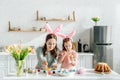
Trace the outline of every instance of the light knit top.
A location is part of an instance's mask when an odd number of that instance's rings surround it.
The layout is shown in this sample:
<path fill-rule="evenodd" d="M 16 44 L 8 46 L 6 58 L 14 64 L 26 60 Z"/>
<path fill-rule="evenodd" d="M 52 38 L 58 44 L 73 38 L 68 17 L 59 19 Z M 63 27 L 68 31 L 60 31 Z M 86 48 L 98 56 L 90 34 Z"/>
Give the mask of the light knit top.
<path fill-rule="evenodd" d="M 44 69 L 43 65 L 42 67 L 42 62 L 45 61 L 48 63 L 48 67 L 52 67 L 53 62 L 54 63 L 57 63 L 57 57 L 55 58 L 52 57 L 50 53 L 51 52 L 47 52 L 47 55 L 45 57 L 43 54 L 43 48 L 42 47 L 38 47 L 36 50 L 36 51 L 38 62 L 37 66 L 41 69 Z M 57 56 L 59 52 L 59 48 L 57 51 Z"/>

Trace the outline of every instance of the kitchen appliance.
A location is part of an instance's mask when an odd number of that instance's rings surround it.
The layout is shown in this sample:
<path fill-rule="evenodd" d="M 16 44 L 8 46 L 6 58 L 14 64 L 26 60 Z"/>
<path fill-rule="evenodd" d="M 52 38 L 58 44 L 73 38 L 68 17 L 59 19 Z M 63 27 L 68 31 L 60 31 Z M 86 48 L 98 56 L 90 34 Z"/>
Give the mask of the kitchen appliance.
<path fill-rule="evenodd" d="M 79 38 L 78 45 L 78 52 L 82 52 L 82 47 L 81 40 Z"/>
<path fill-rule="evenodd" d="M 94 59 L 94 65 L 99 62 L 104 62 L 108 63 L 108 64 L 112 69 L 113 67 L 113 52 L 111 38 L 111 34 L 112 36 L 111 31 L 112 33 L 111 27 L 107 26 L 94 26 L 93 31 L 93 45 Z"/>
<path fill-rule="evenodd" d="M 89 52 L 88 45 L 89 44 L 83 44 L 83 52 Z"/>

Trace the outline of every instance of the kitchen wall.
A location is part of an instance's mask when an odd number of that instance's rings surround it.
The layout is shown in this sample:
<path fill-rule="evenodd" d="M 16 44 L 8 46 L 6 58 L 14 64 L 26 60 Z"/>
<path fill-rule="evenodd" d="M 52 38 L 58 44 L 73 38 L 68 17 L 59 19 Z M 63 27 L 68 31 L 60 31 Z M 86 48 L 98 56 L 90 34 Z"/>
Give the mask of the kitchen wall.
<path fill-rule="evenodd" d="M 120 66 L 120 60 L 118 55 L 119 55 L 120 50 L 119 48 L 120 44 L 120 40 L 118 36 L 119 36 L 120 32 L 119 22 L 120 20 L 120 11 L 119 9 L 120 5 L 120 1 L 118 0 L 111 1 L 107 0 L 76 0 L 78 1 L 72 0 L 28 0 L 1 0 L 0 3 L 0 46 L 4 46 L 10 44 L 18 43 L 21 39 L 23 44 L 28 45 L 42 46 L 43 45 L 45 36 L 48 33 L 32 32 L 8 32 L 8 21 L 11 21 L 11 26 L 16 27 L 21 27 L 21 29 L 27 30 L 32 28 L 33 27 L 44 27 L 45 22 L 41 22 L 35 21 L 36 15 L 36 10 L 39 10 L 39 14 L 43 17 L 44 16 L 50 18 L 64 18 L 66 17 L 74 11 L 75 11 L 76 15 L 76 21 L 74 22 L 49 22 L 49 23 L 54 30 L 58 25 L 62 24 L 63 26 L 62 30 L 60 31 L 67 35 L 68 33 L 74 30 L 76 30 L 76 33 L 73 39 L 76 43 L 80 38 L 83 44 L 85 43 L 90 44 L 90 27 L 91 29 L 94 25 L 94 24 L 91 20 L 92 17 L 95 16 L 99 16 L 101 20 L 100 21 L 98 24 L 99 25 L 107 25 L 112 27 L 113 31 L 112 39 L 113 43 L 114 51 L 114 70 L 120 73 L 120 68 L 116 66 Z M 61 40 L 62 39 L 58 38 L 58 44 L 60 48 L 61 46 Z"/>
<path fill-rule="evenodd" d="M 115 9 L 114 7 L 114 12 L 116 12 L 112 15 L 115 17 L 114 22 L 113 35 L 113 49 L 114 47 L 113 51 L 114 49 L 114 54 L 113 58 L 114 64 L 113 63 L 114 67 L 114 70 L 120 73 L 120 66 L 119 68 L 120 64 L 120 52 L 119 54 L 120 50 L 120 36 L 119 38 L 120 32 L 120 21 L 119 23 L 120 19 L 120 14 L 119 16 L 120 10 L 120 4 L 116 4 Z"/>

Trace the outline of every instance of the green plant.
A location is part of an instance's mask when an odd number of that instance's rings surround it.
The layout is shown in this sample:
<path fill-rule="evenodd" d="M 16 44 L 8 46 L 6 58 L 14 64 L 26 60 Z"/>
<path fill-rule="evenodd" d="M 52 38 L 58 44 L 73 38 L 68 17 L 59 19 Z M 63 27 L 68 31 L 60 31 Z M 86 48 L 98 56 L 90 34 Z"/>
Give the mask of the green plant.
<path fill-rule="evenodd" d="M 95 21 L 95 25 L 97 25 L 97 22 L 101 20 L 100 19 L 99 17 L 95 17 L 91 18 L 94 23 Z"/>

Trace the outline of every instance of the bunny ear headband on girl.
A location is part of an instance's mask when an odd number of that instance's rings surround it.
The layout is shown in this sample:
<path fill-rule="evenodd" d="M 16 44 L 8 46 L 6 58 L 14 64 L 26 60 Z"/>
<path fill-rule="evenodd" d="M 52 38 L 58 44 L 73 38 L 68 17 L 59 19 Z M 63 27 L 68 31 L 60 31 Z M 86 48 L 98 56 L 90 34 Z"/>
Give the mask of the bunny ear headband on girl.
<path fill-rule="evenodd" d="M 53 34 L 58 35 L 58 32 L 61 30 L 62 26 L 63 25 L 60 25 L 53 31 L 48 23 L 46 23 L 45 27 L 48 33 L 49 33 Z"/>
<path fill-rule="evenodd" d="M 62 33 L 58 33 L 59 36 L 63 38 L 63 41 L 66 37 L 67 38 L 73 39 L 71 38 L 75 35 L 75 31 L 72 31 L 72 32 L 67 35 L 66 35 Z"/>
<path fill-rule="evenodd" d="M 75 31 L 73 31 L 67 35 L 66 35 L 62 33 L 60 33 L 60 31 L 62 27 L 62 25 L 59 25 L 53 32 L 49 24 L 47 22 L 45 26 L 45 27 L 48 33 L 54 34 L 63 38 L 63 39 L 67 38 L 71 38 L 72 40 L 73 35 L 74 37 Z"/>

